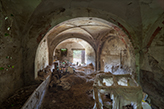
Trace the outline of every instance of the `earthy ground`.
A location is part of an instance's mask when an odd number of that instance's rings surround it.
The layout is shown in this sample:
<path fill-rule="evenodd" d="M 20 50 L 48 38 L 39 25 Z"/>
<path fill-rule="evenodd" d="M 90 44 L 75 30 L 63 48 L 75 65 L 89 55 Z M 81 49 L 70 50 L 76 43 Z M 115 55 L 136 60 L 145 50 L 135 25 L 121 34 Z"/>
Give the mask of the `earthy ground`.
<path fill-rule="evenodd" d="M 49 89 L 44 99 L 42 104 L 41 109 L 92 109 L 94 104 L 93 95 L 92 96 L 93 92 L 92 88 L 93 82 L 93 75 L 91 74 L 85 74 L 81 72 L 74 74 L 69 74 L 64 77 L 61 78 L 62 81 L 70 83 L 71 87 L 69 90 L 63 90 L 63 88 L 58 86 L 56 87 L 49 88 Z"/>
<path fill-rule="evenodd" d="M 37 87 L 38 85 L 39 84 L 35 85 L 32 85 L 24 87 L 15 92 L 15 94 L 10 97 L 5 101 L 4 101 L 0 107 L 0 109 L 21 109 L 21 108 L 29 97 Z"/>

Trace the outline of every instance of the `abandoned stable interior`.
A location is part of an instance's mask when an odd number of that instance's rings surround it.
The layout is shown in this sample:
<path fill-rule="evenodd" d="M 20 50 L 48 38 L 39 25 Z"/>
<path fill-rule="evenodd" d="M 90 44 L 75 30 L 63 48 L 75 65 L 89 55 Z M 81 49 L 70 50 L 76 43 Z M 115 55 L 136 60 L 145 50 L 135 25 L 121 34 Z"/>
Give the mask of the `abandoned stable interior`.
<path fill-rule="evenodd" d="M 164 109 L 164 0 L 0 0 L 0 109 Z"/>

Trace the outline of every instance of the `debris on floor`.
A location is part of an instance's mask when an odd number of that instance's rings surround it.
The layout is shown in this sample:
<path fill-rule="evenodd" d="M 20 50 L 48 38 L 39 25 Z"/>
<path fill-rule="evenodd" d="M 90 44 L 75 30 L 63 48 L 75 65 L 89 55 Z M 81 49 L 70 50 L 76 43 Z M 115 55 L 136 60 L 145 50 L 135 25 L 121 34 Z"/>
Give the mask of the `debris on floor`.
<path fill-rule="evenodd" d="M 15 92 L 13 95 L 3 102 L 1 106 L 0 105 L 0 109 L 21 109 L 21 108 L 29 97 L 37 87 L 39 84 L 35 85 L 32 85 L 24 87 Z"/>
<path fill-rule="evenodd" d="M 62 72 L 59 70 L 54 70 L 48 91 L 46 94 L 41 107 L 40 109 L 79 109 L 92 109 L 94 104 L 93 95 L 93 89 L 92 87 L 94 78 L 97 73 L 92 70 L 92 72 L 88 73 L 84 72 L 86 71 L 78 70 L 77 72 L 71 73 L 67 72 Z"/>
<path fill-rule="evenodd" d="M 38 73 L 38 77 L 36 79 L 37 81 L 41 81 L 41 82 L 45 80 L 50 73 L 51 75 L 51 71 L 50 66 L 48 66 L 42 70 L 39 70 Z"/>

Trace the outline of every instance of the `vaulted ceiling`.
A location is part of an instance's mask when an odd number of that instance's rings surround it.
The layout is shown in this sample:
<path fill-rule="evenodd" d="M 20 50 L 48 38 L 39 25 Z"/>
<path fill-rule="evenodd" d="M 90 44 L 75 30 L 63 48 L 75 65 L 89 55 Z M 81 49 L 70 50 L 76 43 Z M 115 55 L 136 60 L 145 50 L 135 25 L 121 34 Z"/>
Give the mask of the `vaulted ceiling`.
<path fill-rule="evenodd" d="M 0 0 L 0 50 L 1 48 L 0 57 L 11 57 L 11 59 L 1 58 L 0 65 L 5 69 L 0 74 L 0 86 L 4 87 L 0 89 L 1 94 L 0 97 L 0 103 L 12 93 L 17 89 L 26 84 L 30 84 L 34 79 L 34 62 L 37 48 L 39 44 L 47 33 L 51 30 L 58 28 L 58 36 L 63 35 L 66 33 L 71 33 L 73 31 L 78 34 L 90 36 L 97 36 L 98 33 L 104 33 L 108 31 L 113 32 L 115 31 L 110 31 L 109 27 L 106 27 L 107 21 L 113 23 L 113 25 L 116 25 L 116 28 L 112 27 L 117 31 L 121 31 L 127 35 L 134 48 L 135 52 L 136 60 L 136 71 L 141 73 L 141 82 L 144 88 L 144 91 L 148 93 L 155 104 L 162 107 L 163 106 L 162 101 L 164 96 L 160 93 L 164 91 L 163 80 L 164 74 L 162 73 L 164 69 L 163 65 L 164 65 L 163 51 L 164 47 L 163 35 L 164 27 L 164 0 Z M 91 23 L 79 22 L 78 26 L 76 22 L 67 22 L 67 24 L 62 24 L 63 27 L 60 29 L 57 25 L 64 21 L 80 17 L 85 17 L 92 18 L 92 17 L 104 19 L 103 24 L 98 21 L 100 25 L 93 25 L 96 23 L 92 21 Z M 12 69 L 7 67 L 6 66 L 11 65 L 16 66 Z M 52 39 L 55 37 L 50 37 L 51 41 L 55 41 Z M 69 30 L 61 31 L 59 30 L 64 30 L 64 28 Z M 96 44 L 91 45 L 96 48 Z M 5 81 L 8 80 L 8 83 Z M 153 83 L 150 81 L 154 81 Z"/>

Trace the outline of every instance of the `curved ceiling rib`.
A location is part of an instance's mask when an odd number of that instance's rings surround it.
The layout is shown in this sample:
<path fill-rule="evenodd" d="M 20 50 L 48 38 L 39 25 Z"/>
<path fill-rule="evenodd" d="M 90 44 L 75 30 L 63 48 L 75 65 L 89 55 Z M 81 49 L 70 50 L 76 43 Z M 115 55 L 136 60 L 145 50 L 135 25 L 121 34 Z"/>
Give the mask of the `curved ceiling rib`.
<path fill-rule="evenodd" d="M 70 28 L 63 31 L 58 34 L 54 37 L 54 39 L 61 36 L 61 35 L 66 34 L 64 35 L 71 34 L 80 33 L 81 34 L 85 34 L 86 38 L 88 36 L 90 38 L 92 38 L 91 34 L 90 34 L 86 31 L 78 27 L 73 27 L 75 28 Z M 55 42 L 54 41 L 53 39 L 50 45 L 51 45 Z"/>

